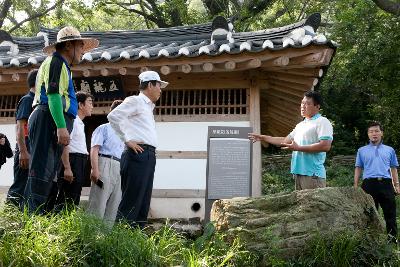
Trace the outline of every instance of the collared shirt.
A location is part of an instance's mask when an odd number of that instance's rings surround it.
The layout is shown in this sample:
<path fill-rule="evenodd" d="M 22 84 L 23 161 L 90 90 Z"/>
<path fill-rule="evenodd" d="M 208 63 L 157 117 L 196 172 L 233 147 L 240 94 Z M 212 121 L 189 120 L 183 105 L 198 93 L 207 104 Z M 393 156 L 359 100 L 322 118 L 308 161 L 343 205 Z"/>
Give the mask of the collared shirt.
<path fill-rule="evenodd" d="M 36 80 L 36 87 L 35 98 L 33 102 L 33 105 L 41 104 L 46 105 L 48 104 L 48 94 L 53 94 L 57 93 L 61 95 L 63 107 L 63 111 L 75 118 L 77 115 L 78 105 L 73 84 L 71 72 L 67 62 L 58 52 L 54 52 L 53 55 L 46 58 L 39 68 Z"/>
<path fill-rule="evenodd" d="M 82 120 L 81 120 L 79 116 L 77 116 L 74 121 L 73 128 L 73 129 L 70 136 L 70 142 L 68 146 L 69 148 L 69 153 L 75 153 L 88 154 L 86 142 L 86 138 L 84 128 L 84 124 Z"/>
<path fill-rule="evenodd" d="M 91 142 L 91 148 L 97 145 L 100 146 L 99 151 L 100 154 L 108 155 L 116 157 L 120 159 L 122 153 L 124 149 L 124 144 L 116 134 L 113 128 L 111 127 L 110 123 L 106 123 L 101 125 L 96 128 L 92 135 Z"/>
<path fill-rule="evenodd" d="M 302 122 L 298 123 L 293 131 L 288 135 L 290 139 L 294 141 L 301 146 L 317 143 L 321 140 L 333 140 L 333 127 L 329 120 L 318 113 L 309 119 L 305 118 Z M 326 152 L 308 153 L 310 152 L 293 151 L 291 163 L 291 173 L 294 174 L 312 176 L 317 176 L 321 178 L 326 178 L 326 171 L 324 165 L 326 157 Z"/>
<path fill-rule="evenodd" d="M 363 169 L 363 179 L 373 178 L 377 178 L 379 177 L 391 179 L 390 168 L 399 167 L 397 157 L 393 148 L 382 143 L 378 145 L 374 145 L 371 143 L 358 149 L 355 166 Z"/>
<path fill-rule="evenodd" d="M 155 106 L 153 102 L 145 95 L 141 92 L 138 96 L 131 96 L 126 98 L 122 103 L 109 113 L 107 117 L 111 125 L 117 134 L 124 143 L 128 141 L 133 141 L 157 147 L 157 141 L 156 126 L 153 113 L 153 110 Z"/>

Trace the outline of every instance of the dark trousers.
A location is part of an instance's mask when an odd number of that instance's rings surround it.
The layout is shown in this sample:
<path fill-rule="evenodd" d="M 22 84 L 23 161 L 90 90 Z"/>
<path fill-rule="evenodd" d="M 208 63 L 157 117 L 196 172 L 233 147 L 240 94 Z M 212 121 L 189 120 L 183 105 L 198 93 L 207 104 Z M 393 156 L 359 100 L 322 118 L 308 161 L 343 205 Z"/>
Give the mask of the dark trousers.
<path fill-rule="evenodd" d="M 373 198 L 377 209 L 381 206 L 383 211 L 384 217 L 386 224 L 386 232 L 397 239 L 396 207 L 394 190 L 391 179 L 364 179 L 362 184 L 362 188 L 366 193 L 370 194 Z"/>
<path fill-rule="evenodd" d="M 122 154 L 121 161 L 121 182 L 122 198 L 118 209 L 117 220 L 125 220 L 132 226 L 138 226 L 142 229 L 147 221 L 147 217 L 149 210 L 152 192 L 155 167 L 156 163 L 155 151 L 154 147 L 147 146 L 143 146 L 144 152 L 136 154 L 133 150 L 126 148 Z"/>
<path fill-rule="evenodd" d="M 22 209 L 24 201 L 23 195 L 24 196 L 25 187 L 27 182 L 29 171 L 29 169 L 22 169 L 19 164 L 19 159 L 20 153 L 18 149 L 16 149 L 14 157 L 14 179 L 13 183 L 10 187 L 8 192 L 6 201 L 13 204 L 18 207 Z"/>
<path fill-rule="evenodd" d="M 57 182 L 58 189 L 58 193 L 55 204 L 59 210 L 65 207 L 65 205 L 70 206 L 74 205 L 78 206 L 80 202 L 81 193 L 85 178 L 85 171 L 88 159 L 88 155 L 84 154 L 76 153 L 69 153 L 69 159 L 70 163 L 72 172 L 74 176 L 74 180 L 71 183 L 63 178 L 64 174 L 64 168 L 62 167 L 59 174 Z"/>
<path fill-rule="evenodd" d="M 61 156 L 63 149 L 62 145 L 57 144 L 57 129 L 49 109 L 47 105 L 38 105 L 32 113 L 28 121 L 31 158 L 29 164 L 29 173 L 27 182 L 24 193 L 26 204 L 29 212 L 37 212 L 41 214 L 45 212 L 45 206 L 49 196 L 52 186 L 52 182 L 56 175 L 58 169 L 61 163 Z M 68 131 L 71 133 L 73 125 L 73 119 L 69 116 L 64 114 Z"/>

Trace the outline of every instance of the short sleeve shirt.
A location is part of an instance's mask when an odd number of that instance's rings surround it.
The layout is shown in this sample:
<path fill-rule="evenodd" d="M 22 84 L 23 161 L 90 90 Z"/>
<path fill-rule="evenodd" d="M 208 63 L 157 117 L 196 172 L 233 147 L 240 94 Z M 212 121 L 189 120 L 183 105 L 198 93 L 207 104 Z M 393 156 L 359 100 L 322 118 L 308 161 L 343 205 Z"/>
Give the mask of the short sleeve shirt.
<path fill-rule="evenodd" d="M 371 144 L 362 147 L 358 150 L 356 160 L 355 167 L 359 167 L 363 169 L 363 179 L 374 178 L 386 178 L 391 179 L 390 168 L 397 167 L 399 166 L 395 150 L 391 147 L 383 144 L 375 145 Z"/>
<path fill-rule="evenodd" d="M 288 137 L 300 145 L 308 145 L 317 143 L 321 140 L 333 140 L 333 127 L 329 120 L 318 113 L 309 119 L 305 119 L 301 122 L 297 124 L 295 128 L 288 136 Z M 293 151 L 291 165 L 291 173 L 300 175 L 315 176 L 322 178 L 326 178 L 326 171 L 324 165 L 326 157 L 326 152 L 310 153 L 309 152 Z"/>
<path fill-rule="evenodd" d="M 92 135 L 91 142 L 91 148 L 97 145 L 100 146 L 99 151 L 100 154 L 108 155 L 116 157 L 120 159 L 125 146 L 121 139 L 117 135 L 114 130 L 111 126 L 110 123 L 103 124 L 96 128 Z"/>
<path fill-rule="evenodd" d="M 70 153 L 77 153 L 84 154 L 88 155 L 84 125 L 83 121 L 81 120 L 79 116 L 77 116 L 74 121 L 73 128 L 73 129 L 70 135 L 69 152 Z"/>

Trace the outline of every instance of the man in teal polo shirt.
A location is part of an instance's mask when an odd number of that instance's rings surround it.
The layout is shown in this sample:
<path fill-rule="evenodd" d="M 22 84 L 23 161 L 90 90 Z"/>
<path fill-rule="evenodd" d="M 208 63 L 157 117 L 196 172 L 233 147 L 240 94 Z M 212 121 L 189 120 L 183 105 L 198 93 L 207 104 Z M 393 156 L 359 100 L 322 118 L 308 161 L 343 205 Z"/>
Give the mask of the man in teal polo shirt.
<path fill-rule="evenodd" d="M 321 95 L 315 91 L 309 91 L 305 93 L 300 106 L 301 116 L 305 119 L 296 125 L 295 129 L 285 137 L 275 137 L 251 133 L 249 135 L 250 140 L 254 142 L 261 141 L 280 146 L 284 149 L 292 150 L 291 171 L 295 180 L 295 189 L 299 190 L 326 187 L 326 173 L 324 165 L 326 154 L 330 149 L 333 138 L 333 128 L 328 119 L 324 117 L 319 113 L 322 100 Z"/>
<path fill-rule="evenodd" d="M 82 38 L 78 30 L 69 26 L 60 30 L 57 35 L 57 42 L 46 47 L 42 50 L 49 55 L 41 65 L 37 75 L 35 97 L 33 103 L 36 107 L 29 118 L 28 122 L 31 158 L 29 164 L 29 174 L 27 183 L 25 189 L 24 195 L 29 212 L 34 212 L 43 213 L 46 209 L 45 205 L 51 190 L 52 182 L 61 163 L 61 156 L 64 146 L 68 145 L 72 129 L 73 121 L 77 114 L 78 106 L 72 81 L 72 75 L 70 69 L 70 65 L 79 63 L 83 54 L 84 53 L 98 46 L 98 40 L 91 38 Z M 72 179 L 73 173 L 65 173 L 66 179 Z"/>
<path fill-rule="evenodd" d="M 359 178 L 362 172 L 362 189 L 373 197 L 377 209 L 381 206 L 383 211 L 387 233 L 391 241 L 396 242 L 397 238 L 396 207 L 395 192 L 400 193 L 397 167 L 399 166 L 396 154 L 393 148 L 382 143 L 383 132 L 382 127 L 379 122 L 374 121 L 369 124 L 368 129 L 369 144 L 360 148 L 357 153 L 354 177 L 354 188 L 358 187 Z"/>

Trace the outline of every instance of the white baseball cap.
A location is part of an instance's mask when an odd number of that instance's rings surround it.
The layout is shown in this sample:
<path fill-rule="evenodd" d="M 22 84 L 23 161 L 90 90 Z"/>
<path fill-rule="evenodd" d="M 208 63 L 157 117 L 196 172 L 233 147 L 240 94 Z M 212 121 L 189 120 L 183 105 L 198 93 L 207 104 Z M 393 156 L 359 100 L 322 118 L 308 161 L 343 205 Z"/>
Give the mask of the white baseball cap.
<path fill-rule="evenodd" d="M 165 88 L 169 83 L 161 80 L 159 75 L 157 72 L 153 71 L 144 71 L 138 76 L 140 81 L 140 83 L 150 81 L 157 81 L 161 83 L 161 88 Z"/>

